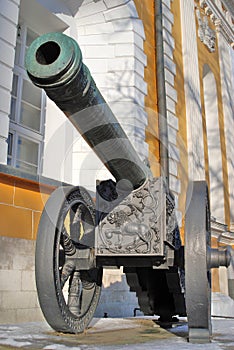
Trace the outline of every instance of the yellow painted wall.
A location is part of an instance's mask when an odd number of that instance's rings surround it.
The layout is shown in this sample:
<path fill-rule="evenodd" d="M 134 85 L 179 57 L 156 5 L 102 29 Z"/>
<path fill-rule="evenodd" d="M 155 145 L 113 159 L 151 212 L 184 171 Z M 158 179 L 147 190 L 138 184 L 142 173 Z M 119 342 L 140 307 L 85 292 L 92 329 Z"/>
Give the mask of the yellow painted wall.
<path fill-rule="evenodd" d="M 214 75 L 216 82 L 217 92 L 218 106 L 219 124 L 221 145 L 222 161 L 223 174 L 224 188 L 225 222 L 228 225 L 230 225 L 230 216 L 229 197 L 228 174 L 227 166 L 226 149 L 224 127 L 224 118 L 222 102 L 221 77 L 220 79 L 219 53 L 216 39 L 216 46 L 215 51 L 211 53 L 205 45 L 201 41 L 197 35 L 198 54 L 200 83 L 202 115 L 203 120 L 204 142 L 205 163 L 206 179 L 209 185 L 209 173 L 208 152 L 206 126 L 205 108 L 204 101 L 203 76 L 203 68 L 205 64 L 208 64 L 211 70 Z M 215 26 L 209 18 L 209 25 L 212 30 L 216 30 Z M 201 15 L 202 17 L 204 14 L 204 10 L 200 9 Z M 198 22 L 196 18 L 196 25 L 198 30 Z"/>
<path fill-rule="evenodd" d="M 148 126 L 146 130 L 146 141 L 149 146 L 149 160 L 154 176 L 160 176 L 159 157 L 158 125 L 158 114 L 157 97 L 156 74 L 156 53 L 155 30 L 155 15 L 154 0 L 135 0 L 135 4 L 138 12 L 139 17 L 143 22 L 145 34 L 146 38 L 144 44 L 144 51 L 147 57 L 147 65 L 145 68 L 145 80 L 147 84 L 147 96 L 145 97 L 145 101 L 146 111 L 148 115 Z"/>
<path fill-rule="evenodd" d="M 0 230 L 0 236 L 3 236 L 26 239 L 35 240 L 38 226 L 42 210 L 50 194 L 55 188 L 55 187 L 39 184 L 35 182 L 1 173 L 0 174 L 0 223 L 1 221 Z"/>
<path fill-rule="evenodd" d="M 211 269 L 212 279 L 212 291 L 215 292 L 220 292 L 220 288 L 219 273 L 219 269 L 217 268 L 213 268 L 215 269 Z M 218 249 L 216 248 L 220 247 L 218 245 L 217 238 L 213 237 L 211 237 L 211 244 L 212 248 Z"/>

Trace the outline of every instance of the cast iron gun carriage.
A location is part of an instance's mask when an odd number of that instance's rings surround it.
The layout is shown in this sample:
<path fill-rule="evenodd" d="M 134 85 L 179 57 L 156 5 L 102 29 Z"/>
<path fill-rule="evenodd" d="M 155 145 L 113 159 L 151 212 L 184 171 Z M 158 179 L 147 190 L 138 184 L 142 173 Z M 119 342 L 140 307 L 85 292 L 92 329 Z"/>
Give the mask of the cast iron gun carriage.
<path fill-rule="evenodd" d="M 118 267 L 123 266 L 130 289 L 136 293 L 141 311 L 146 315 L 159 315 L 162 321 L 170 321 L 176 315 L 187 315 L 189 327 L 189 340 L 196 342 L 209 341 L 211 334 L 210 297 L 211 277 L 210 268 L 222 265 L 228 266 L 231 257 L 228 249 L 220 250 L 210 248 L 210 217 L 208 193 L 205 182 L 195 182 L 190 185 L 191 198 L 188 199 L 186 218 L 185 238 L 186 242 L 185 249 L 182 245 L 176 219 L 174 198 L 169 190 L 163 177 L 154 178 L 149 169 L 139 157 L 119 123 L 96 86 L 87 68 L 82 62 L 81 51 L 74 40 L 61 33 L 50 33 L 37 38 L 31 45 L 26 56 L 26 68 L 29 76 L 34 84 L 44 89 L 48 95 L 64 113 L 101 160 L 116 180 L 101 181 L 97 186 L 95 205 L 89 193 L 82 187 L 64 186 L 54 191 L 47 202 L 41 217 L 38 232 L 36 248 L 36 278 L 39 301 L 46 320 L 57 331 L 76 333 L 82 332 L 92 319 L 97 306 L 101 290 L 103 267 L 111 266 Z M 67 296 L 64 295 L 67 284 L 69 284 Z"/>

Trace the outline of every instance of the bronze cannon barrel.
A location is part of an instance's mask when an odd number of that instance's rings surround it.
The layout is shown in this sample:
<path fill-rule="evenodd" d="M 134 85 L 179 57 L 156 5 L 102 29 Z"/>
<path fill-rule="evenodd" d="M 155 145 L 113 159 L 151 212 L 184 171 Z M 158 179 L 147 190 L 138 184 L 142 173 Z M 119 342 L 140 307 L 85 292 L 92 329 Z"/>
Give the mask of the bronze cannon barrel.
<path fill-rule="evenodd" d="M 27 52 L 25 63 L 26 69 L 30 78 L 35 85 L 44 89 L 46 93 L 64 113 L 101 160 L 117 181 L 126 179 L 130 181 L 134 189 L 142 185 L 147 178 L 149 170 L 141 160 L 115 116 L 98 89 L 87 67 L 82 61 L 82 54 L 77 42 L 73 39 L 61 33 L 49 33 L 39 37 L 32 43 Z"/>

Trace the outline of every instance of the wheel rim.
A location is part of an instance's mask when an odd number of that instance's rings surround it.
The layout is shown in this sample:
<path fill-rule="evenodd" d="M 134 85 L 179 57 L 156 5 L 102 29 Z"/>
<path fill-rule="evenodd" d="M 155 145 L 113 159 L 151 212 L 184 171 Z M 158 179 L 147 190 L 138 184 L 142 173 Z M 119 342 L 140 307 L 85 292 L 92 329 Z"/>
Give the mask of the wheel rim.
<path fill-rule="evenodd" d="M 192 188 L 188 189 L 193 191 L 193 193 L 189 203 L 187 203 L 187 209 L 185 221 L 185 283 L 186 307 L 188 319 L 189 333 L 189 341 L 196 343 L 209 342 L 211 337 L 211 273 L 208 264 L 208 250 L 210 246 L 211 235 L 210 230 L 210 214 L 208 192 L 206 183 L 198 181 L 191 184 Z"/>
<path fill-rule="evenodd" d="M 57 331 L 76 333 L 83 332 L 92 318 L 98 303 L 101 290 L 101 269 L 79 270 L 74 262 L 73 255 L 77 247 L 89 247 L 92 251 L 94 247 L 95 210 L 92 200 L 86 191 L 82 188 L 61 188 L 55 191 L 48 201 L 44 210 L 39 227 L 36 250 L 36 276 L 38 295 L 41 308 L 48 323 Z M 47 264 L 43 264 L 44 260 Z M 44 242 L 48 240 L 47 244 Z"/>

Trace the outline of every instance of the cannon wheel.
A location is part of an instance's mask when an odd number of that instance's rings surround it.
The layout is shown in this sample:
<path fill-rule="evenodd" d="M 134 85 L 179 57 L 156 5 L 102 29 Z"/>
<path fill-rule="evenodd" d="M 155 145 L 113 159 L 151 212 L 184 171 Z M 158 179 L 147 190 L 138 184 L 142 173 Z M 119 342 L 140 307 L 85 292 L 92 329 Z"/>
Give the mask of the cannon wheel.
<path fill-rule="evenodd" d="M 189 332 L 189 341 L 195 343 L 209 342 L 211 338 L 211 273 L 207 261 L 208 250 L 210 246 L 211 237 L 210 228 L 210 215 L 208 191 L 206 182 L 200 181 L 190 183 L 188 193 L 192 193 L 191 199 L 187 195 L 187 209 L 185 221 L 185 284 L 186 304 Z"/>
<path fill-rule="evenodd" d="M 98 303 L 101 291 L 102 269 L 92 269 L 84 271 L 80 271 L 73 265 L 69 263 L 69 257 L 74 251 L 74 247 L 80 244 L 88 246 L 92 250 L 94 246 L 95 211 L 93 202 L 87 191 L 83 188 L 66 186 L 67 187 L 61 187 L 54 191 L 48 200 L 42 214 L 39 226 L 36 244 L 36 258 L 35 262 L 36 280 L 39 302 L 43 313 L 47 321 L 53 329 L 60 332 L 75 333 L 83 332 L 92 318 Z M 63 241 L 69 236 L 70 245 L 65 252 Z"/>

